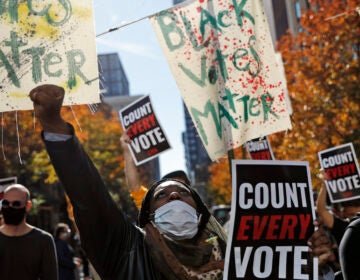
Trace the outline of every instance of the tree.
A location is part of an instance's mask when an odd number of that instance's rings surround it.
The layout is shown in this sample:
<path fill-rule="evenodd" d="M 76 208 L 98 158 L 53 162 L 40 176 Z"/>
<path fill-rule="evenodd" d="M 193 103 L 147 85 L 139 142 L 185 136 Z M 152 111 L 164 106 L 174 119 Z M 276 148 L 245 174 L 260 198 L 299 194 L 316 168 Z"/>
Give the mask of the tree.
<path fill-rule="evenodd" d="M 126 184 L 124 170 L 124 161 L 120 141 L 122 130 L 115 111 L 105 104 L 100 104 L 96 113 L 92 114 L 87 105 L 81 105 L 69 107 L 63 107 L 62 112 L 64 119 L 70 122 L 74 126 L 77 135 L 92 159 L 95 165 L 98 169 L 107 187 L 118 204 L 127 209 L 134 219 L 136 215 L 136 210 L 130 198 L 126 188 L 119 188 Z M 0 178 L 14 176 L 18 176 L 18 182 L 31 188 L 32 193 L 35 197 L 40 196 L 48 200 L 52 200 L 51 196 L 53 192 L 50 188 L 59 186 L 58 179 L 48 157 L 44 145 L 40 139 L 40 126 L 34 118 L 33 111 L 20 111 L 18 112 L 7 112 L 2 114 L 2 124 L 3 154 L 6 158 L 1 159 L 0 172 Z"/>
<path fill-rule="evenodd" d="M 360 62 L 360 15 L 356 11 L 356 7 L 360 7 L 360 0 L 337 1 L 321 0 L 309 1 L 309 9 L 302 12 L 300 20 L 301 29 L 297 35 L 288 33 L 279 40 L 277 47 L 283 58 L 289 93 L 293 109 L 292 122 L 293 130 L 268 136 L 276 159 L 281 160 L 294 160 L 309 161 L 314 189 L 320 188 L 321 182 L 317 175 L 320 168 L 317 153 L 322 150 L 331 147 L 350 142 L 354 144 L 356 150 L 360 151 L 360 130 L 359 126 L 360 114 Z M 224 172 L 227 159 L 213 164 L 210 169 L 211 173 L 210 185 L 226 200 L 230 201 L 228 192 L 219 189 L 225 187 L 218 181 L 230 182 L 230 173 L 224 174 L 218 180 L 219 173 Z M 342 13 L 342 16 L 334 17 Z"/>
<path fill-rule="evenodd" d="M 212 164 L 209 168 L 210 174 L 210 178 L 209 182 L 210 188 L 209 188 L 214 201 L 218 204 L 230 204 L 232 193 L 232 183 L 230 173 L 230 164 L 227 156 L 222 158 L 217 162 Z M 240 147 L 234 150 L 234 159 L 246 158 L 246 154 L 243 147 Z"/>
<path fill-rule="evenodd" d="M 292 117 L 293 130 L 286 133 L 280 133 L 269 137 L 275 150 L 277 158 L 282 159 L 300 160 L 309 161 L 313 180 L 314 188 L 318 189 L 322 183 L 317 176 L 320 168 L 317 153 L 324 149 L 350 142 L 357 148 L 360 144 L 360 131 L 359 127 L 360 113 L 360 83 L 359 79 L 360 67 L 360 16 L 354 9 L 360 5 L 360 0 L 338 1 L 310 1 L 310 9 L 304 12 L 300 20 L 301 30 L 297 36 L 286 34 L 278 43 L 278 50 L 282 53 L 290 97 L 294 113 Z M 345 16 L 334 17 L 334 16 L 347 12 Z"/>

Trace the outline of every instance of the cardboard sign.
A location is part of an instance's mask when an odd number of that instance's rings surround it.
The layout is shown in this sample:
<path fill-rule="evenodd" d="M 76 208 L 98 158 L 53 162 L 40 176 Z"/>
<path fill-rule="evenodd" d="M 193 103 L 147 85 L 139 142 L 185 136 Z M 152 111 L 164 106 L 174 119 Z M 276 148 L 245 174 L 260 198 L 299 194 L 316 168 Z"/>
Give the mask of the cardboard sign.
<path fill-rule="evenodd" d="M 33 110 L 33 105 L 28 95 L 31 89 L 42 84 L 54 84 L 64 87 L 66 92 L 64 100 L 64 105 L 100 103 L 99 92 L 98 71 L 92 1 L 92 0 L 59 0 L 55 1 L 1 1 L 0 8 L 0 112 L 19 110 Z"/>
<path fill-rule="evenodd" d="M 259 138 L 249 141 L 246 143 L 246 147 L 251 159 L 254 160 L 274 160 L 274 156 L 267 136 L 262 138 Z"/>
<path fill-rule="evenodd" d="M 4 178 L 0 179 L 0 200 L 4 199 L 3 198 L 3 194 L 5 189 L 9 186 L 13 184 L 16 184 L 17 182 L 17 177 L 7 177 L 9 178 Z"/>
<path fill-rule="evenodd" d="M 285 97 L 286 90 L 285 77 L 277 62 L 266 17 L 263 8 L 261 0 L 245 0 L 239 1 L 227 0 L 221 1 L 205 0 L 201 1 L 193 0 L 188 1 L 150 17 L 150 21 L 159 41 L 198 133 L 211 159 L 215 160 L 225 155 L 228 151 L 240 146 L 250 140 L 284 130 L 291 129 L 291 124 Z"/>
<path fill-rule="evenodd" d="M 233 182 L 230 227 L 227 246 L 224 275 L 224 279 L 317 279 L 317 261 L 310 262 L 307 241 L 314 231 L 313 221 L 315 216 L 313 197 L 308 162 L 278 161 L 266 161 L 232 160 L 232 166 Z"/>
<path fill-rule="evenodd" d="M 121 122 L 124 129 L 128 129 L 128 135 L 131 140 L 130 149 L 136 165 L 139 165 L 158 156 L 163 152 L 170 148 L 170 146 L 164 133 L 157 119 L 151 103 L 150 96 L 144 96 L 119 111 Z"/>
<path fill-rule="evenodd" d="M 352 142 L 343 145 L 327 149 L 319 152 L 318 155 L 322 169 L 326 172 L 328 178 L 325 182 L 327 188 L 327 192 L 332 203 L 351 200 L 360 198 L 360 177 L 358 162 Z"/>

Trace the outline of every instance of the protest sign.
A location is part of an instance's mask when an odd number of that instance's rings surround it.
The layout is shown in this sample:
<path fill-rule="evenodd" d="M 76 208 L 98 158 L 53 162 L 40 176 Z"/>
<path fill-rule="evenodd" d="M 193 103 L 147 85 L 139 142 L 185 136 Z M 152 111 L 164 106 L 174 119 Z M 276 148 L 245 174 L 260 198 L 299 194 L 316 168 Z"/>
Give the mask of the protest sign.
<path fill-rule="evenodd" d="M 151 23 L 171 69 L 194 124 L 209 155 L 212 160 L 218 159 L 231 150 L 252 139 L 291 128 L 291 124 L 285 99 L 285 79 L 278 66 L 272 42 L 266 17 L 264 13 L 261 0 L 229 0 L 221 1 L 205 0 L 201 1 L 193 0 L 184 3 L 149 17 Z"/>
<path fill-rule="evenodd" d="M 120 118 L 123 128 L 128 130 L 127 133 L 131 140 L 130 149 L 136 165 L 139 165 L 158 156 L 163 152 L 170 148 L 167 138 L 158 121 L 152 106 L 151 101 L 149 96 L 144 96 L 119 111 Z"/>
<path fill-rule="evenodd" d="M 0 200 L 3 199 L 3 194 L 5 189 L 9 186 L 13 184 L 16 184 L 17 182 L 17 177 L 9 177 L 5 178 L 1 178 L 0 181 Z"/>
<path fill-rule="evenodd" d="M 92 0 L 61 0 L 56 1 L 1 1 L 0 10 L 0 112 L 19 110 L 29 110 L 34 107 L 28 95 L 31 89 L 38 85 L 51 83 L 64 87 L 66 92 L 64 100 L 64 105 L 100 103 L 99 94 L 98 71 L 94 26 Z"/>
<path fill-rule="evenodd" d="M 249 141 L 246 143 L 246 147 L 251 159 L 254 160 L 274 160 L 274 158 L 272 150 L 270 144 L 268 140 L 268 137 L 262 137 L 264 138 L 259 138 Z"/>
<path fill-rule="evenodd" d="M 308 162 L 244 160 L 232 160 L 232 166 L 233 182 L 231 211 L 230 218 L 230 229 L 228 239 L 225 262 L 224 279 L 317 279 L 317 260 L 310 261 L 307 242 L 314 230 L 313 222 L 315 215 Z"/>
<path fill-rule="evenodd" d="M 326 172 L 327 178 L 325 182 L 327 188 L 327 192 L 332 203 L 351 200 L 360 198 L 360 182 L 358 161 L 352 143 L 348 143 L 346 144 L 331 148 L 318 152 L 321 168 Z"/>

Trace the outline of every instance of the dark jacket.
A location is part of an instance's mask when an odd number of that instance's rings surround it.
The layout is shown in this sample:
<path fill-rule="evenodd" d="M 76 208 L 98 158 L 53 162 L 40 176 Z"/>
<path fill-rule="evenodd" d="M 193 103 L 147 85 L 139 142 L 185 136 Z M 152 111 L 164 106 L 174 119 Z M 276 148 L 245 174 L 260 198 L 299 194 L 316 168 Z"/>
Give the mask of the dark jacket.
<path fill-rule="evenodd" d="M 142 230 L 131 223 L 121 209 L 119 209 L 111 198 L 97 170 L 76 137 L 75 136 L 68 140 L 61 142 L 55 142 L 45 141 L 47 150 L 57 174 L 69 197 L 74 208 L 74 214 L 76 222 L 80 232 L 82 244 L 90 261 L 102 279 L 109 279 L 113 280 L 118 279 L 125 280 L 144 279 L 148 280 L 155 279 L 163 279 L 159 273 L 154 269 L 144 237 Z"/>
<path fill-rule="evenodd" d="M 57 258 L 58 262 L 59 276 L 59 280 L 75 280 L 75 270 L 76 266 L 74 262 L 74 258 L 75 256 L 73 248 L 65 241 L 61 239 L 57 238 L 54 239 L 55 242 Z"/>
<path fill-rule="evenodd" d="M 343 237 L 339 246 L 339 251 L 341 268 L 344 279 L 349 280 L 360 280 L 360 271 L 359 267 L 360 261 L 360 253 L 359 249 L 360 243 L 360 212 L 356 217 L 352 219 L 351 223 L 347 227 Z"/>

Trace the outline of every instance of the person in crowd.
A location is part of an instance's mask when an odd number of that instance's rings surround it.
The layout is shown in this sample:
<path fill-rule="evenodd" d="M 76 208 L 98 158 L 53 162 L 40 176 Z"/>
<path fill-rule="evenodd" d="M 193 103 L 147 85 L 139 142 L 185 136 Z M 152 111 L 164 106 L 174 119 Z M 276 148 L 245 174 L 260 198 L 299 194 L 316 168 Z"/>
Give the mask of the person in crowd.
<path fill-rule="evenodd" d="M 222 233 L 222 228 L 211 222 L 209 210 L 196 192 L 187 184 L 182 181 L 171 178 L 163 179 L 154 183 L 147 192 L 143 200 L 138 219 L 138 226 L 133 225 L 127 218 L 123 210 L 118 208 L 106 189 L 100 175 L 77 138 L 71 125 L 65 122 L 61 115 L 61 108 L 64 95 L 64 89 L 54 85 L 42 85 L 31 90 L 30 97 L 33 102 L 35 113 L 43 128 L 42 136 L 54 168 L 71 201 L 74 208 L 75 220 L 80 232 L 82 243 L 88 257 L 102 279 L 222 279 L 226 238 Z M 308 243 L 313 254 L 318 255 L 328 254 L 328 244 L 319 230 Z"/>
<path fill-rule="evenodd" d="M 357 215 L 355 214 L 360 211 L 360 199 L 356 199 L 343 202 L 342 205 L 343 209 L 341 211 L 342 215 L 340 217 L 332 212 L 331 210 L 326 207 L 327 191 L 325 182 L 320 189 L 316 203 L 316 210 L 319 217 L 324 225 L 328 228 L 339 245 L 342 238 L 346 228 L 349 224 L 350 219 Z M 326 173 L 322 171 L 321 173 L 321 177 L 324 181 L 326 178 Z"/>
<path fill-rule="evenodd" d="M 110 196 L 98 172 L 76 137 L 73 128 L 62 119 L 60 113 L 64 92 L 62 88 L 51 85 L 45 85 L 33 89 L 30 93 L 30 97 L 34 104 L 34 109 L 44 131 L 43 136 L 52 163 L 73 205 L 75 218 L 81 237 L 82 244 L 89 259 L 102 279 L 183 279 L 193 277 L 212 279 L 222 279 L 226 243 L 224 238 L 217 231 L 216 226 L 208 225 L 210 213 L 198 195 L 189 185 L 174 179 L 164 179 L 154 183 L 146 194 L 139 215 L 139 227 L 134 226 L 127 218 L 124 212 L 118 208 Z"/>
<path fill-rule="evenodd" d="M 319 274 L 318 276 L 319 280 L 334 280 L 335 274 L 338 271 L 337 264 L 338 263 L 334 244 L 332 239 L 329 235 L 327 230 L 323 224 L 319 220 L 315 220 L 314 224 L 318 229 L 314 232 L 308 241 L 309 250 L 311 254 L 309 255 L 318 257 L 318 270 Z"/>
<path fill-rule="evenodd" d="M 138 210 L 140 210 L 142 201 L 146 194 L 148 189 L 141 184 L 140 176 L 138 168 L 135 163 L 130 151 L 129 145 L 131 141 L 128 135 L 126 130 L 122 135 L 120 139 L 121 144 L 123 151 L 125 163 L 125 175 L 127 180 L 127 184 L 132 198 Z M 175 170 L 163 176 L 162 179 L 175 179 L 180 181 L 188 185 L 192 185 L 187 175 L 183 170 Z M 227 234 L 218 221 L 214 216 L 215 215 L 210 215 L 209 222 L 218 229 L 225 240 L 227 239 Z"/>
<path fill-rule="evenodd" d="M 75 280 L 75 269 L 81 265 L 80 259 L 75 257 L 74 250 L 69 243 L 71 236 L 71 229 L 67 224 L 63 223 L 58 223 L 55 228 L 54 233 L 54 238 L 56 249 L 58 263 L 59 275 L 59 280 Z"/>
<path fill-rule="evenodd" d="M 360 244 L 360 213 L 357 214 L 352 220 L 346 229 L 343 237 L 340 243 L 339 249 L 340 261 L 341 269 L 344 280 L 356 280 L 360 279 L 360 271 L 359 267 L 360 261 L 360 252 L 359 248 Z"/>
<path fill-rule="evenodd" d="M 15 184 L 7 187 L 4 192 L 4 196 L 1 205 L 1 209 L 5 223 L 0 228 L 0 279 L 13 280 L 39 280 L 58 280 L 57 262 L 54 242 L 51 234 L 30 225 L 26 221 L 26 215 L 29 211 L 32 205 L 30 198 L 30 191 L 24 186 L 19 184 Z"/>

